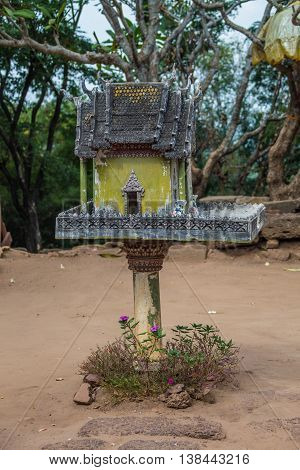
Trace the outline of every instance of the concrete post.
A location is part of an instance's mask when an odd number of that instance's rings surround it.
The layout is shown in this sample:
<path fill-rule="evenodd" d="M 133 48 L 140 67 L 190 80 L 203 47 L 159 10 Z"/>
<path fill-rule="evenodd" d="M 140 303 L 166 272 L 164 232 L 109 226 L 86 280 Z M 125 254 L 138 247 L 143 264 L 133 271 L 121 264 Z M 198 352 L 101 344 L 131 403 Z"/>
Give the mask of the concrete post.
<path fill-rule="evenodd" d="M 87 165 L 86 160 L 81 158 L 80 161 L 80 204 L 82 205 L 86 205 L 87 201 Z"/>
<path fill-rule="evenodd" d="M 136 333 L 142 333 L 150 330 L 151 326 L 158 325 L 162 330 L 159 278 L 159 272 L 162 268 L 164 260 L 171 242 L 153 240 L 153 241 L 139 240 L 141 241 L 125 241 L 124 248 L 127 254 L 129 269 L 133 271 L 134 308 L 134 314 L 135 320 L 139 322 L 136 328 Z M 152 359 L 155 360 L 155 354 Z"/>
<path fill-rule="evenodd" d="M 135 320 L 139 322 L 137 328 L 137 332 L 140 333 L 150 330 L 151 326 L 156 325 L 161 326 L 161 314 L 160 297 L 159 276 L 158 272 L 149 273 L 133 272 L 134 305 L 134 312 Z"/>

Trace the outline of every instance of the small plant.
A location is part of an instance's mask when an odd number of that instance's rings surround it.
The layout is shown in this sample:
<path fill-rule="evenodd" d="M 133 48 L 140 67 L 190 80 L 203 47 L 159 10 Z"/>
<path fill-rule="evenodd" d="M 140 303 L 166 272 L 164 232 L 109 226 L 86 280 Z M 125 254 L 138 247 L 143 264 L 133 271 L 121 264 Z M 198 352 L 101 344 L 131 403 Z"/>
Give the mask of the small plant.
<path fill-rule="evenodd" d="M 161 340 L 165 335 L 158 325 L 153 325 L 150 330 L 136 334 L 137 321 L 124 315 L 118 318 L 122 332 L 122 337 L 104 347 L 98 347 L 81 366 L 81 374 L 94 373 L 99 375 L 102 386 L 108 388 L 113 394 L 118 399 L 155 395 L 162 393 L 171 385 L 182 383 L 191 391 L 199 396 L 208 392 L 222 382 L 229 382 L 237 371 L 238 349 L 233 345 L 232 340 L 228 341 L 223 340 L 215 327 L 196 323 L 186 326 L 176 326 L 173 330 L 173 337 L 167 341 L 165 347 L 161 347 Z"/>

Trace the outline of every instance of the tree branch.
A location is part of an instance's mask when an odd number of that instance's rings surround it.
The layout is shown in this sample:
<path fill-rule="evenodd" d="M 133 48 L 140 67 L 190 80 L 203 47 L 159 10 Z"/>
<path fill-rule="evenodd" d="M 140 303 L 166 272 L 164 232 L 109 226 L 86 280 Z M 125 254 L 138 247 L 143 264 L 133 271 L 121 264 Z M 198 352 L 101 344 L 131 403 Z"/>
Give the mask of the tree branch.
<path fill-rule="evenodd" d="M 144 15 L 143 0 L 136 0 L 136 20 L 138 25 L 139 25 L 143 39 L 145 39 L 145 38 L 147 34 L 147 28 Z"/>
<path fill-rule="evenodd" d="M 284 8 L 282 4 L 278 3 L 278 1 L 274 0 L 267 0 L 267 1 L 271 6 L 276 8 L 277 11 L 281 11 Z"/>
<path fill-rule="evenodd" d="M 111 25 L 115 33 L 117 42 L 127 56 L 130 61 L 134 63 L 135 61 L 134 55 L 132 47 L 123 31 L 119 22 L 118 15 L 108 0 L 100 0 L 103 7 L 103 11 L 107 19 Z"/>
<path fill-rule="evenodd" d="M 159 57 L 160 59 L 164 58 L 166 54 L 170 48 L 172 44 L 172 41 L 177 38 L 179 34 L 181 34 L 192 19 L 195 13 L 195 9 L 191 8 L 183 20 L 172 32 L 165 41 L 163 48 L 159 51 Z"/>
<path fill-rule="evenodd" d="M 49 55 L 59 56 L 68 61 L 86 64 L 96 64 L 113 65 L 123 71 L 128 77 L 132 77 L 132 66 L 117 54 L 113 53 L 105 53 L 87 52 L 82 54 L 68 49 L 61 45 L 51 45 L 47 43 L 41 43 L 29 37 L 23 37 L 20 39 L 0 39 L 0 47 L 13 48 L 31 48 L 39 52 Z"/>
<path fill-rule="evenodd" d="M 148 0 L 149 20 L 149 24 L 148 22 L 145 38 L 143 45 L 139 54 L 139 62 L 143 63 L 147 62 L 150 56 L 153 52 L 156 46 L 156 37 L 159 25 L 160 1 L 158 0 Z M 143 5 L 141 5 L 141 9 L 143 9 Z"/>
<path fill-rule="evenodd" d="M 194 3 L 202 8 L 202 9 L 207 10 L 219 10 L 223 18 L 225 23 L 233 29 L 241 33 L 247 37 L 254 43 L 255 43 L 261 47 L 263 47 L 263 42 L 255 35 L 249 30 L 233 22 L 228 16 L 228 14 L 225 9 L 224 4 L 223 2 L 218 2 L 207 4 L 200 0 L 193 0 Z M 237 1 L 237 5 L 241 4 Z"/>

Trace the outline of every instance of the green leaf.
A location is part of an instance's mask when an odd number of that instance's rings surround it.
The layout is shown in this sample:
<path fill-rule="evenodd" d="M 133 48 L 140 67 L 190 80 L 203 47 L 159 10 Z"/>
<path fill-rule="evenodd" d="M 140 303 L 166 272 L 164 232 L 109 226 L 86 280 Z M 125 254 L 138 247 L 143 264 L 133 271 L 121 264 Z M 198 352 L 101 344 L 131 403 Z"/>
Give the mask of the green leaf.
<path fill-rule="evenodd" d="M 14 14 L 13 10 L 10 9 L 4 6 L 3 8 L 7 15 L 11 17 L 15 16 L 14 15 Z"/>
<path fill-rule="evenodd" d="M 57 17 L 58 18 L 60 19 L 63 14 L 66 7 L 67 1 L 68 0 L 64 0 L 59 9 Z"/>
<path fill-rule="evenodd" d="M 36 8 L 40 11 L 46 16 L 50 18 L 51 18 L 52 15 L 51 14 L 47 8 L 41 5 L 38 5 Z"/>
<path fill-rule="evenodd" d="M 106 33 L 113 39 L 115 39 L 115 33 L 111 30 L 106 30 Z"/>
<path fill-rule="evenodd" d="M 30 19 L 34 19 L 35 17 L 35 13 L 33 11 L 26 9 L 19 9 L 21 10 L 16 10 L 13 12 L 13 16 L 25 18 Z"/>

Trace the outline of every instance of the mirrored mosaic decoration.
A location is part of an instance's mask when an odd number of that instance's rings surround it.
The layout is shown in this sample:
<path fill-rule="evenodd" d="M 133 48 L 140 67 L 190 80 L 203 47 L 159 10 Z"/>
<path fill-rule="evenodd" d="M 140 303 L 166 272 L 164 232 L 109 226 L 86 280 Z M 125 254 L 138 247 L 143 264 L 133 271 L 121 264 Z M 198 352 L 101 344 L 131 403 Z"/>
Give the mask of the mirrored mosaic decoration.
<path fill-rule="evenodd" d="M 189 90 L 176 88 L 170 81 L 160 83 L 99 83 L 90 91 L 83 82 L 84 96 L 73 98 L 77 108 L 77 119 L 75 153 L 81 160 L 81 205 L 59 213 L 56 222 L 56 237 L 62 239 L 96 239 L 202 241 L 210 240 L 239 243 L 251 242 L 262 228 L 265 218 L 265 207 L 261 204 L 252 205 L 225 203 L 199 203 L 192 190 L 191 158 L 195 148 L 195 108 L 198 97 L 190 94 Z M 88 203 L 86 197 L 87 163 L 93 160 L 93 197 Z"/>

